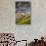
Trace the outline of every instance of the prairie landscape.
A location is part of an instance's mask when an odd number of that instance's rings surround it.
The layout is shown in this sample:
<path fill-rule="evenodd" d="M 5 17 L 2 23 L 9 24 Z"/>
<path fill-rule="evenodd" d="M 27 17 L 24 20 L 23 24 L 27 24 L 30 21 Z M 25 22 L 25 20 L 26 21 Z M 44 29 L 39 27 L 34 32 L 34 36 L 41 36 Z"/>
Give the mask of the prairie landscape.
<path fill-rule="evenodd" d="M 16 24 L 20 24 L 18 25 L 25 24 L 31 24 L 31 11 L 30 2 L 16 2 Z"/>
<path fill-rule="evenodd" d="M 20 14 L 15 14 L 17 15 L 16 18 L 17 22 L 16 20 L 16 24 L 30 24 L 31 22 L 31 14 L 26 14 L 18 13 Z M 18 18 L 17 19 L 17 17 L 18 17 Z"/>

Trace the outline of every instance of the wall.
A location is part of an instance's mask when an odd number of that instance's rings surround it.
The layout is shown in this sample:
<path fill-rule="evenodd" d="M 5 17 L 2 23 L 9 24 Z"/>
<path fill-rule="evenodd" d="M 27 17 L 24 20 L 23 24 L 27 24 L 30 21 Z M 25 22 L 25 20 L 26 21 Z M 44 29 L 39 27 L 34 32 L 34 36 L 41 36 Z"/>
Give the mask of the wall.
<path fill-rule="evenodd" d="M 46 35 L 46 31 L 45 30 L 46 30 L 46 7 L 45 7 L 46 5 L 45 5 L 45 0 L 31 0 L 32 3 L 32 24 L 31 25 L 25 25 L 25 26 L 23 25 L 23 26 L 18 26 L 16 27 L 16 31 L 17 33 L 16 34 L 17 34 L 17 40 L 20 40 L 20 37 L 21 39 L 27 39 L 29 43 L 29 41 L 32 41 L 34 38 L 37 38 L 40 39 L 41 36 L 45 36 Z M 41 2 L 42 1 L 42 2 Z M 22 37 L 22 38 L 21 37 Z"/>
<path fill-rule="evenodd" d="M 46 34 L 46 0 L 31 0 L 32 4 L 32 24 L 30 25 L 16 25 L 15 22 L 15 0 L 0 0 L 0 32 L 14 32 L 16 35 L 16 40 L 18 40 L 27 39 L 28 41 L 29 42 L 33 40 L 35 38 L 41 39 L 40 38 L 41 36 L 45 36 Z"/>
<path fill-rule="evenodd" d="M 13 31 L 14 33 L 15 29 L 15 7 L 14 9 L 15 5 L 14 7 L 15 3 L 14 5 L 15 0 L 0 0 L 0 32 L 12 32 Z"/>

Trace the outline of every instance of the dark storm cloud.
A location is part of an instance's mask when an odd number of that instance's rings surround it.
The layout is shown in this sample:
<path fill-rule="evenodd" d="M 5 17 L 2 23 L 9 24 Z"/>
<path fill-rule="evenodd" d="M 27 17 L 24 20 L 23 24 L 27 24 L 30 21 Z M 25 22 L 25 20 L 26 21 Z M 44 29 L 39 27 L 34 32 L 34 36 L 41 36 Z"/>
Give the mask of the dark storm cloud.
<path fill-rule="evenodd" d="M 26 2 L 22 1 L 23 2 L 19 1 L 19 3 L 17 0 L 16 5 L 16 12 L 31 12 L 31 2 L 27 2 L 26 0 Z"/>
<path fill-rule="evenodd" d="M 30 2 L 16 2 L 16 8 L 23 7 L 30 7 Z"/>

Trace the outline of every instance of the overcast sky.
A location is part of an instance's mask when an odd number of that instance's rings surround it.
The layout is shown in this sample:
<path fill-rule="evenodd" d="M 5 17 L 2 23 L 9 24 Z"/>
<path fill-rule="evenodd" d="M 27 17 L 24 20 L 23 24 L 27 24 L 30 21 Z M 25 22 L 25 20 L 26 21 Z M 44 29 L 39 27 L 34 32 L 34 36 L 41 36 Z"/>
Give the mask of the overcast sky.
<path fill-rule="evenodd" d="M 31 12 L 31 3 L 28 1 L 24 2 L 24 1 L 19 2 L 21 1 L 17 1 L 16 4 L 16 11 L 19 12 Z"/>

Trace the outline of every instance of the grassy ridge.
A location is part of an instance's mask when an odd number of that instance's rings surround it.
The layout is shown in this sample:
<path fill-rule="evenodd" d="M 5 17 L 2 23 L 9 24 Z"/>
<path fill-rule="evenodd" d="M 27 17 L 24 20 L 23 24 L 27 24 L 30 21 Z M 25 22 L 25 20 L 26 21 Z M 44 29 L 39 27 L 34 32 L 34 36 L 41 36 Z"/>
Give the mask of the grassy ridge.
<path fill-rule="evenodd" d="M 30 20 L 31 16 L 27 16 L 29 17 L 23 17 L 18 20 L 17 20 L 16 24 L 30 24 L 32 22 L 30 21 L 31 19 Z"/>

